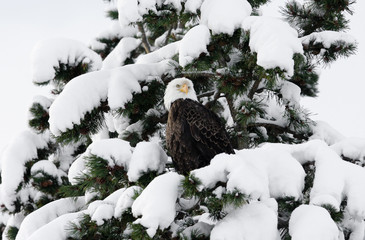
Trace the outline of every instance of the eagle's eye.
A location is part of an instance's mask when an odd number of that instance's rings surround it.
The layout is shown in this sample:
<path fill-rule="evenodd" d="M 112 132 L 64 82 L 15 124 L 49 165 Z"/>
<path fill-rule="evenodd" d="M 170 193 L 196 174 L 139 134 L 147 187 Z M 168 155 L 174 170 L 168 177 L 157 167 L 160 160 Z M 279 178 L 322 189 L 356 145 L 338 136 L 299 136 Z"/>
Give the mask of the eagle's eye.
<path fill-rule="evenodd" d="M 177 84 L 176 87 L 179 88 L 181 87 L 180 84 Z"/>

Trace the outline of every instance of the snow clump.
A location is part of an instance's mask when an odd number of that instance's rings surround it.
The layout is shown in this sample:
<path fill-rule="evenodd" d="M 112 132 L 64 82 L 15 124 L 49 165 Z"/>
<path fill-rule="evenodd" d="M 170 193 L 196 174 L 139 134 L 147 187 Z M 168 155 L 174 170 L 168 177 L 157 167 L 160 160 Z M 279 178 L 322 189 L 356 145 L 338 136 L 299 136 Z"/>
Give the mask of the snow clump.
<path fill-rule="evenodd" d="M 72 65 L 76 65 L 80 63 L 87 64 L 89 65 L 89 71 L 95 71 L 100 69 L 102 65 L 102 59 L 97 53 L 90 49 L 83 43 L 75 40 L 67 39 L 50 39 L 39 42 L 34 48 L 31 56 L 32 74 L 33 82 L 41 84 L 46 83 L 53 79 L 55 76 L 55 68 L 59 67 L 60 63 Z"/>
<path fill-rule="evenodd" d="M 183 176 L 173 172 L 169 172 L 154 178 L 135 201 L 132 206 L 132 212 L 135 217 L 142 216 L 133 223 L 138 223 L 142 225 L 147 228 L 148 235 L 152 238 L 155 234 L 158 228 L 162 230 L 170 226 L 174 220 L 176 212 L 176 201 L 179 196 L 179 186 L 183 178 Z"/>
<path fill-rule="evenodd" d="M 246 18 L 250 16 L 252 9 L 251 5 L 245 0 L 224 0 L 226 1 L 218 0 L 205 0 L 201 6 L 201 23 L 205 25 L 210 29 L 211 29 L 213 34 L 217 34 L 224 33 L 229 35 L 233 35 L 234 31 L 239 28 L 240 28 L 242 23 Z"/>
<path fill-rule="evenodd" d="M 278 236 L 277 223 L 277 214 L 274 210 L 267 206 L 263 203 L 259 202 L 253 202 L 255 203 L 246 204 L 230 213 L 224 218 L 216 224 L 211 233 L 210 240 L 220 240 L 227 239 L 244 240 L 248 239 L 253 240 L 277 240 L 279 235 Z"/>
<path fill-rule="evenodd" d="M 326 209 L 317 206 L 311 205 L 301 205 L 292 212 L 289 224 L 289 233 L 292 237 L 293 240 L 309 240 L 307 239 L 316 240 L 332 240 L 339 239 L 339 230 L 337 226 Z"/>
<path fill-rule="evenodd" d="M 88 156 L 95 155 L 100 157 L 108 161 L 108 165 L 111 167 L 117 166 L 121 166 L 127 169 L 129 165 L 130 160 L 132 156 L 132 149 L 129 142 L 119 139 L 104 139 L 91 143 L 86 151 L 75 160 L 71 166 L 68 173 L 68 178 L 71 184 L 76 184 L 78 178 L 83 174 L 87 173 L 86 163 Z"/>
<path fill-rule="evenodd" d="M 143 174 L 151 171 L 155 171 L 160 174 L 165 170 L 165 167 L 168 157 L 165 152 L 158 143 L 150 142 L 139 142 L 136 146 L 133 152 L 133 156 L 132 156 L 129 168 L 127 173 L 129 181 L 134 182 L 138 180 Z"/>
<path fill-rule="evenodd" d="M 249 45 L 252 51 L 257 53 L 257 64 L 266 69 L 269 69 L 278 67 L 286 71 L 286 72 L 289 77 L 294 74 L 294 65 L 293 54 L 298 53 L 303 54 L 303 47 L 298 35 L 297 31 L 286 22 L 274 17 L 250 16 L 245 19 L 242 24 L 243 29 L 250 32 L 250 38 Z"/>

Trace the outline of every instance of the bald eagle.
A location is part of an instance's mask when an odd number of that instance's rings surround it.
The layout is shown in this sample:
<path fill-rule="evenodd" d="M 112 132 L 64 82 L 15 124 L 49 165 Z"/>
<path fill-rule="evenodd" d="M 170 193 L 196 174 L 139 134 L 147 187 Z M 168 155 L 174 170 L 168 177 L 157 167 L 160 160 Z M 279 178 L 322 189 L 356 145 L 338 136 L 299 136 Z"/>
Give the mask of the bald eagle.
<path fill-rule="evenodd" d="M 211 159 L 216 155 L 220 153 L 234 153 L 228 135 L 222 122 L 216 114 L 198 102 L 196 94 L 191 81 L 186 78 L 178 78 L 171 81 L 166 88 L 164 99 L 165 108 L 169 111 L 166 129 L 166 140 L 167 148 L 172 158 L 175 168 L 177 172 L 186 175 L 192 170 L 209 165 Z"/>

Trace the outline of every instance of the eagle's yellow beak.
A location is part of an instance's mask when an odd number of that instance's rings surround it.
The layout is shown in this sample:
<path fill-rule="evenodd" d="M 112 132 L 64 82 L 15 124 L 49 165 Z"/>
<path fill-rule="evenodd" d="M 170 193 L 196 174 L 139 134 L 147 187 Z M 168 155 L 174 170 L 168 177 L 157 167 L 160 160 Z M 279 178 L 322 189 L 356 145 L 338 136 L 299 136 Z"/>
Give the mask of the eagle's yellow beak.
<path fill-rule="evenodd" d="M 183 84 L 181 88 L 179 89 L 180 91 L 185 93 L 186 95 L 188 92 L 188 88 L 187 84 Z"/>

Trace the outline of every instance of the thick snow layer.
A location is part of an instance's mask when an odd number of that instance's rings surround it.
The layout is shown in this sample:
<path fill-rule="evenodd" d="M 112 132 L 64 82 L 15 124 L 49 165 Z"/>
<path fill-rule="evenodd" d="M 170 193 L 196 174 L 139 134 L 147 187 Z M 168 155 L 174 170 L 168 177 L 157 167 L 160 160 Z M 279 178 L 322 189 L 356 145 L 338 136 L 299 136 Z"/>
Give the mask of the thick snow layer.
<path fill-rule="evenodd" d="M 37 95 L 33 97 L 33 103 L 37 103 L 39 104 L 46 110 L 51 106 L 52 102 L 52 100 L 44 96 L 40 95 Z"/>
<path fill-rule="evenodd" d="M 113 167 L 116 165 L 126 167 L 127 169 L 131 158 L 132 150 L 131 146 L 130 146 L 129 142 L 119 139 L 115 138 L 113 139 L 104 139 L 97 142 L 92 143 L 88 148 L 90 152 L 90 154 L 96 155 L 108 161 L 108 166 Z"/>
<path fill-rule="evenodd" d="M 50 116 L 49 120 L 51 133 L 52 132 L 56 137 L 68 129 L 72 129 L 74 124 L 80 124 L 80 120 L 87 112 L 100 105 L 100 100 L 106 100 L 108 91 L 108 83 L 111 77 L 111 71 L 104 70 L 104 71 L 91 72 L 77 77 L 73 79 L 66 85 L 64 89 L 54 102 L 50 108 Z"/>
<path fill-rule="evenodd" d="M 114 206 L 110 204 L 103 204 L 99 206 L 94 213 L 91 218 L 91 220 L 95 221 L 98 226 L 100 226 L 104 224 L 104 220 L 107 220 L 112 218 L 114 214 Z"/>
<path fill-rule="evenodd" d="M 122 28 L 128 26 L 132 23 L 138 22 L 142 20 L 142 16 L 150 11 L 157 12 L 156 6 L 168 5 L 172 6 L 179 11 L 182 9 L 180 0 L 138 0 L 140 1 L 134 0 L 119 0 L 117 8 L 118 8 L 119 22 Z"/>
<path fill-rule="evenodd" d="M 118 200 L 123 194 L 125 190 L 125 187 L 114 192 L 102 201 L 96 201 L 92 203 L 89 205 L 87 213 L 91 216 L 91 220 L 95 221 L 98 226 L 103 225 L 105 221 L 111 219 L 114 215 L 115 206 Z"/>
<path fill-rule="evenodd" d="M 332 44 L 333 45 L 336 45 L 339 41 L 343 42 L 348 45 L 352 45 L 356 44 L 356 41 L 354 37 L 348 34 L 340 32 L 332 31 L 324 31 L 320 32 L 315 32 L 301 38 L 301 40 L 304 45 L 308 45 L 312 40 L 314 45 L 315 44 L 322 43 L 325 49 L 326 48 L 330 48 Z"/>
<path fill-rule="evenodd" d="M 179 193 L 179 186 L 183 178 L 184 177 L 173 172 L 168 173 L 164 174 L 157 177 L 147 186 L 141 194 L 135 201 L 132 206 L 132 212 L 135 217 L 142 216 L 134 222 L 140 224 L 147 228 L 147 232 L 151 238 L 154 236 L 158 228 L 162 230 L 170 226 L 174 220 L 176 212 L 176 201 L 178 197 Z"/>
<path fill-rule="evenodd" d="M 168 158 L 165 152 L 158 143 L 150 142 L 139 142 L 136 146 L 133 153 L 127 175 L 129 180 L 133 182 L 137 181 L 143 174 L 152 171 L 156 171 L 157 173 L 161 173 L 164 171 L 166 163 Z"/>
<path fill-rule="evenodd" d="M 250 150 L 243 150 L 237 151 L 235 155 L 221 154 L 214 157 L 209 166 L 192 171 L 192 174 L 199 178 L 202 183 L 202 188 L 211 188 L 215 186 L 218 181 L 227 182 L 227 192 L 231 191 L 238 190 L 247 195 L 253 199 L 266 199 L 270 197 L 293 197 L 297 199 L 301 198 L 305 174 L 301 165 L 289 154 L 285 152 L 272 149 L 252 149 Z"/>
<path fill-rule="evenodd" d="M 183 235 L 185 238 L 182 239 L 191 240 L 191 237 L 192 233 L 197 232 L 200 234 L 198 235 L 203 235 L 207 237 L 209 237 L 213 226 L 203 222 L 198 222 L 192 226 L 185 228 L 181 235 Z"/>
<path fill-rule="evenodd" d="M 276 240 L 280 239 L 277 228 L 277 213 L 270 208 L 259 202 L 247 204 L 233 211 L 220 221 L 216 225 L 213 229 L 211 233 L 210 240 L 226 240 L 230 239 L 239 240 Z"/>
<path fill-rule="evenodd" d="M 334 207 L 335 209 L 340 210 L 340 205 L 345 196 L 347 199 L 347 211 L 353 219 L 365 219 L 365 205 L 363 204 L 365 201 L 365 169 L 359 166 L 342 160 L 340 156 L 330 147 L 322 141 L 318 140 L 313 140 L 305 143 L 295 145 L 273 144 L 267 144 L 266 147 L 287 151 L 302 164 L 313 161 L 316 168 L 314 180 L 310 195 L 310 204 L 317 205 L 323 205 L 328 204 Z"/>
<path fill-rule="evenodd" d="M 54 163 L 48 160 L 43 160 L 36 162 L 31 168 L 31 173 L 32 175 L 37 177 L 39 173 L 42 177 L 43 175 L 43 173 L 45 173 L 57 179 L 59 184 L 62 184 L 61 176 L 63 176 L 66 174 L 62 171 L 59 171 Z"/>
<path fill-rule="evenodd" d="M 21 213 L 15 213 L 17 214 L 10 215 L 10 217 L 7 223 L 6 224 L 5 222 L 6 226 L 2 233 L 2 239 L 6 240 L 10 240 L 10 238 L 8 238 L 7 234 L 11 227 L 14 227 L 19 228 L 21 224 L 25 217 L 23 213 L 19 212 Z"/>
<path fill-rule="evenodd" d="M 140 21 L 142 18 L 138 11 L 138 2 L 135 0 L 119 0 L 118 3 L 118 17 L 120 25 L 122 28 L 127 26 L 131 24 L 129 23 Z"/>
<path fill-rule="evenodd" d="M 197 11 L 201 6 L 204 0 L 186 0 L 185 5 L 185 10 L 192 13 L 197 13 Z"/>
<path fill-rule="evenodd" d="M 251 5 L 245 0 L 227 0 L 223 1 L 219 0 L 205 0 L 201 6 L 201 23 L 205 25 L 210 29 L 211 29 L 213 34 L 217 34 L 224 33 L 232 35 L 236 29 L 240 28 L 242 23 L 244 19 L 250 16 L 252 9 Z"/>
<path fill-rule="evenodd" d="M 134 200 L 133 198 L 137 192 L 142 192 L 142 188 L 138 186 L 131 186 L 124 191 L 119 198 L 116 204 L 114 213 L 114 217 L 117 218 L 121 217 L 122 215 L 127 209 L 132 207 Z"/>
<path fill-rule="evenodd" d="M 106 129 L 110 132 L 116 132 L 119 134 L 121 134 L 128 126 L 130 121 L 129 118 L 119 114 L 113 114 L 109 112 L 108 113 L 104 113 Z"/>
<path fill-rule="evenodd" d="M 365 221 L 362 219 L 353 219 L 349 213 L 348 213 L 345 208 L 344 215 L 344 217 L 341 225 L 344 229 L 348 229 L 351 233 L 349 240 L 361 240 L 365 239 Z"/>
<path fill-rule="evenodd" d="M 333 144 L 331 147 L 339 156 L 344 156 L 344 157 L 356 160 L 360 160 L 361 162 L 365 162 L 365 139 L 357 138 L 346 138 Z"/>
<path fill-rule="evenodd" d="M 141 41 L 141 40 L 135 38 L 129 37 L 124 37 L 113 50 L 104 60 L 102 65 L 102 69 L 111 69 L 117 67 L 123 66 L 126 59 L 130 57 L 130 53 L 134 50 L 140 45 Z"/>
<path fill-rule="evenodd" d="M 38 83 L 43 83 L 47 82 L 51 80 L 55 77 L 55 67 L 58 67 L 60 62 L 66 64 L 72 65 L 76 65 L 81 62 L 89 65 L 89 71 L 93 71 L 101 69 L 102 62 L 101 57 L 97 53 L 90 49 L 83 43 L 75 40 L 67 39 L 50 39 L 39 42 L 34 48 L 31 56 L 32 72 L 32 76 L 33 82 Z"/>
<path fill-rule="evenodd" d="M 100 42 L 101 39 L 112 39 L 116 38 L 120 39 L 124 37 L 133 37 L 137 35 L 138 31 L 137 26 L 131 26 L 124 27 L 122 28 L 118 21 L 112 21 L 106 30 L 102 31 L 96 38 L 96 39 L 91 41 L 90 44 L 92 49 L 96 51 L 97 50 L 102 50 L 106 48 L 108 44 Z"/>
<path fill-rule="evenodd" d="M 72 129 L 74 124 L 80 124 L 81 120 L 87 112 L 91 112 L 95 108 L 100 105 L 101 101 L 108 100 L 109 106 L 113 109 L 124 107 L 125 103 L 132 99 L 133 93 L 138 93 L 142 91 L 139 81 L 148 81 L 154 77 L 160 77 L 161 75 L 172 71 L 173 67 L 169 60 L 154 64 L 136 64 L 115 68 L 108 70 L 103 70 L 84 74 L 73 79 L 67 84 L 62 92 L 54 102 L 50 108 L 50 116 L 49 120 L 51 132 L 57 137 L 63 132 L 67 131 L 67 129 Z"/>
<path fill-rule="evenodd" d="M 283 99 L 289 103 L 289 105 L 291 105 L 295 107 L 300 107 L 299 103 L 300 103 L 301 96 L 300 95 L 301 91 L 300 87 L 293 83 L 288 81 L 284 80 L 281 85 L 280 92 L 282 95 Z"/>
<path fill-rule="evenodd" d="M 0 224 L 2 224 L 6 225 L 8 222 L 11 216 L 10 214 L 3 212 L 1 212 L 0 215 Z"/>
<path fill-rule="evenodd" d="M 301 41 L 298 37 L 298 32 L 287 23 L 277 18 L 258 16 L 250 16 L 243 21 L 242 28 L 250 32 L 250 40 L 249 44 L 252 51 L 257 53 L 257 64 L 267 69 L 278 67 L 285 70 L 288 76 L 292 76 L 294 72 L 294 66 L 293 53 L 303 53 L 303 49 Z"/>
<path fill-rule="evenodd" d="M 107 160 L 110 167 L 114 167 L 115 165 L 122 166 L 127 170 L 129 163 L 132 156 L 132 149 L 129 142 L 119 139 L 116 138 L 112 139 L 105 139 L 94 142 L 90 144 L 86 151 L 74 161 L 69 170 L 68 175 L 69 180 L 71 184 L 77 184 L 77 177 L 80 177 L 83 173 L 87 173 L 88 169 L 86 169 L 86 165 L 87 157 L 91 155 L 95 155 Z"/>
<path fill-rule="evenodd" d="M 256 120 L 257 123 L 261 123 L 265 124 L 266 123 L 270 124 L 271 123 L 279 126 L 286 127 L 287 127 L 289 123 L 286 114 L 285 104 L 278 104 L 278 98 L 269 91 L 264 90 L 263 92 L 256 94 L 255 93 L 254 100 L 257 102 L 263 105 L 263 108 L 266 114 L 265 113 L 265 118 L 257 117 Z"/>
<path fill-rule="evenodd" d="M 25 163 L 34 159 L 38 158 L 37 149 L 42 149 L 47 147 L 49 138 L 48 133 L 43 134 L 39 135 L 34 133 L 30 131 L 23 131 L 18 135 L 9 143 L 8 147 L 4 150 L 1 161 L 1 176 L 2 182 L 0 191 L 1 195 L 1 201 L 9 210 L 13 211 L 15 207 L 12 204 L 15 200 L 17 196 L 16 190 L 21 182 L 23 181 L 23 177 L 25 172 Z"/>
<path fill-rule="evenodd" d="M 210 40 L 210 32 L 208 28 L 204 25 L 198 25 L 189 30 L 185 35 L 181 41 L 179 49 L 179 64 L 183 67 L 190 63 L 202 53 L 207 53 L 207 47 L 205 47 L 209 44 Z"/>
<path fill-rule="evenodd" d="M 56 218 L 50 222 L 44 225 L 35 231 L 31 236 L 27 238 L 27 240 L 31 240 L 50 239 L 50 235 L 52 239 L 53 240 L 62 240 L 67 239 L 68 235 L 68 230 L 70 226 L 70 222 L 80 217 L 84 214 L 85 214 L 82 210 L 81 212 L 75 212 L 64 214 Z"/>
<path fill-rule="evenodd" d="M 26 216 L 21 225 L 19 231 L 17 235 L 16 240 L 21 240 L 26 239 L 30 236 L 37 230 L 60 216 L 68 213 L 77 211 L 85 205 L 85 200 L 82 196 L 77 198 L 66 198 L 54 201 L 40 208 Z"/>
<path fill-rule="evenodd" d="M 200 179 L 202 183 L 199 189 L 209 188 L 213 188 L 218 181 L 227 183 L 227 192 L 238 190 L 247 195 L 252 199 L 266 199 L 269 197 L 279 198 L 280 197 L 293 197 L 297 199 L 301 198 L 305 174 L 301 165 L 310 162 L 314 162 L 316 168 L 314 180 L 310 195 L 310 203 L 319 206 L 328 204 L 339 210 L 342 199 L 347 198 L 347 210 L 352 219 L 360 220 L 365 218 L 365 207 L 363 203 L 365 202 L 365 170 L 359 166 L 342 160 L 338 153 L 325 143 L 319 140 L 313 140 L 306 143 L 294 145 L 278 144 L 267 144 L 260 148 L 256 149 L 236 151 L 236 155 L 220 154 L 213 158 L 209 166 L 192 171 L 192 174 Z M 361 156 L 358 149 L 354 148 L 347 148 L 347 156 Z M 361 146 L 365 142 L 356 142 Z"/>
<path fill-rule="evenodd" d="M 179 49 L 181 41 L 178 41 L 171 43 L 159 49 L 147 54 L 139 56 L 137 60 L 138 65 L 139 64 L 150 63 L 157 63 L 161 61 L 166 59 L 170 59 L 179 52 Z"/>
<path fill-rule="evenodd" d="M 312 140 L 316 139 L 324 141 L 329 145 L 332 145 L 343 140 L 345 137 L 340 133 L 332 127 L 327 123 L 322 121 L 316 121 L 314 125 L 311 127 L 313 132 L 312 136 L 309 138 Z"/>
<path fill-rule="evenodd" d="M 327 210 L 321 207 L 310 205 L 301 205 L 293 211 L 289 223 L 289 233 L 293 240 L 335 240 L 339 239 L 339 230 L 337 226 L 331 217 Z"/>

